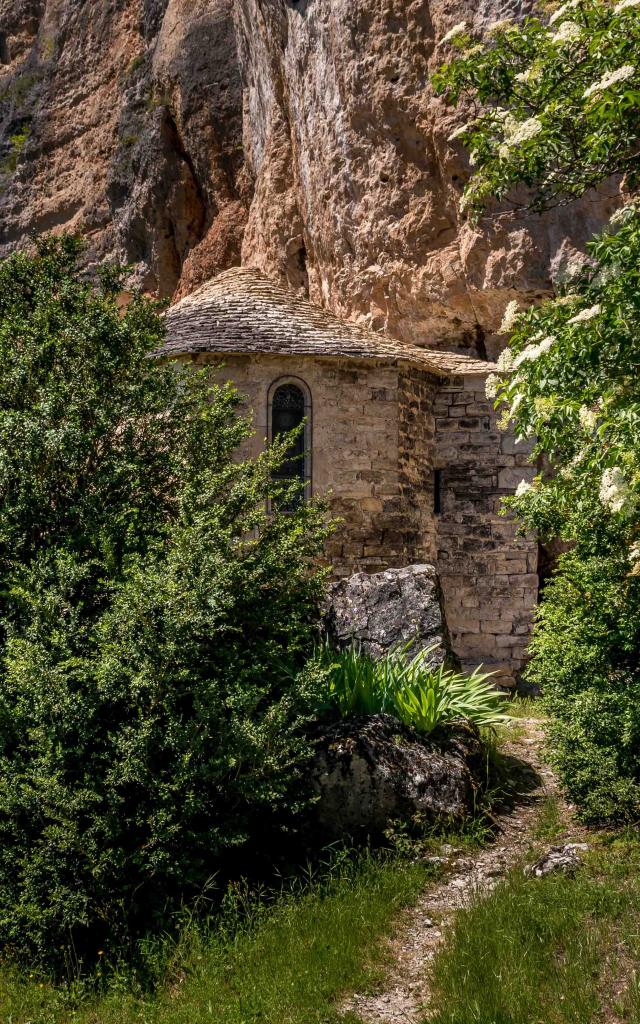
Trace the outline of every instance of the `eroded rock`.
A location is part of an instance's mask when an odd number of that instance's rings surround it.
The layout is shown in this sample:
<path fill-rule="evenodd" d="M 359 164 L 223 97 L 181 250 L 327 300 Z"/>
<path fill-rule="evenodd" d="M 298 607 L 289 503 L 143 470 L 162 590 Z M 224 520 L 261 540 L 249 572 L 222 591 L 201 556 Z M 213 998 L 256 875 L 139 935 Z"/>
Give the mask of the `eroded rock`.
<path fill-rule="evenodd" d="M 59 0 L 0 0 L 0 253 L 25 242 L 31 232 L 65 228 L 87 233 L 90 261 L 112 254 L 135 266 L 134 282 L 163 295 L 186 294 L 209 276 L 240 262 L 257 267 L 338 313 L 412 343 L 441 345 L 493 355 L 500 343 L 495 333 L 508 299 L 535 300 L 550 290 L 549 264 L 561 262 L 569 245 L 578 251 L 615 204 L 615 187 L 540 217 L 494 211 L 476 227 L 460 210 L 460 197 L 470 172 L 465 148 L 447 138 L 468 116 L 433 96 L 428 77 L 449 53 L 437 44 L 452 25 L 466 18 L 479 35 L 504 14 L 525 17 L 532 4 L 505 0 L 428 0 L 286 0 L 124 0 L 107 4 Z"/>
<path fill-rule="evenodd" d="M 434 665 L 452 657 L 444 614 L 442 594 L 437 573 L 433 566 L 424 564 L 386 570 L 375 574 L 357 573 L 332 585 L 329 594 L 325 622 L 329 638 L 340 647 L 356 641 L 364 651 L 378 658 L 393 647 L 409 645 L 407 653 L 412 655 L 423 649 L 434 647 L 429 659 Z"/>
<path fill-rule="evenodd" d="M 475 799 L 483 778 L 482 746 L 476 730 L 462 725 L 448 728 L 443 734 L 421 737 L 387 714 L 344 719 L 328 727 L 318 742 L 313 782 L 320 797 L 316 809 L 318 823 L 327 838 L 334 839 L 367 834 L 381 834 L 393 819 L 409 820 L 418 813 L 427 823 L 447 822 L 459 823 L 473 812 Z"/>

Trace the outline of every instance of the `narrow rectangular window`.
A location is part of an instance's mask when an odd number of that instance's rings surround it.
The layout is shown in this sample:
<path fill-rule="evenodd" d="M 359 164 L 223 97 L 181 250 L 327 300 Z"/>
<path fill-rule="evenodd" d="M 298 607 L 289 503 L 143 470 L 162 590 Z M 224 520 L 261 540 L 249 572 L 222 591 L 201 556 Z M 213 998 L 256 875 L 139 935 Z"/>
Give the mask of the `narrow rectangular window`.
<path fill-rule="evenodd" d="M 442 469 L 434 469 L 434 489 L 433 493 L 434 507 L 434 514 L 441 514 L 442 480 Z"/>

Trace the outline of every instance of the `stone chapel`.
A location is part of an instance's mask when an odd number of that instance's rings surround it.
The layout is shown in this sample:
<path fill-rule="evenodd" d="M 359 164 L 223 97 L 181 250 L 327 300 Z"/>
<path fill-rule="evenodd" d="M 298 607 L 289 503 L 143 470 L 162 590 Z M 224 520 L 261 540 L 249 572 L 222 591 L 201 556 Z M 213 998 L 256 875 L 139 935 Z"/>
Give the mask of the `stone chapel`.
<path fill-rule="evenodd" d="M 305 420 L 304 434 L 288 470 L 304 479 L 305 495 L 325 494 L 341 522 L 326 549 L 336 577 L 427 562 L 439 571 L 452 647 L 466 669 L 481 663 L 497 672 L 496 682 L 512 686 L 523 663 L 537 597 L 537 542 L 533 536 L 518 536 L 515 523 L 498 515 L 502 496 L 512 493 L 519 480 L 533 477 L 527 443 L 517 443 L 511 431 L 498 431 L 493 405 L 485 398 L 485 379 L 493 364 L 461 354 L 410 346 L 343 320 L 265 277 L 256 269 L 234 268 L 211 280 L 167 310 L 165 355 L 215 366 L 220 379 L 231 379 L 244 396 L 256 429 L 243 454 L 256 454 L 265 441 Z"/>

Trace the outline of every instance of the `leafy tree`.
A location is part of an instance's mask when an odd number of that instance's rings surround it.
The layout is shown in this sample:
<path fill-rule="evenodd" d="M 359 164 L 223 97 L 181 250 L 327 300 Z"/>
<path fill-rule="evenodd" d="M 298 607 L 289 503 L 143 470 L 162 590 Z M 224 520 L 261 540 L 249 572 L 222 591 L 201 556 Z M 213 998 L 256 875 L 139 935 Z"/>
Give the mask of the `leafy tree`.
<path fill-rule="evenodd" d="M 526 526 L 570 542 L 573 550 L 560 558 L 555 579 L 545 592 L 533 643 L 528 677 L 542 685 L 556 722 L 551 732 L 555 759 L 567 788 L 589 820 L 637 818 L 640 814 L 640 762 L 630 754 L 640 727 L 638 659 L 640 640 L 640 211 L 633 194 L 640 168 L 640 1 L 622 0 L 614 7 L 600 0 L 569 0 L 545 21 L 531 17 L 520 27 L 508 22 L 495 25 L 487 42 L 475 44 L 462 24 L 449 40 L 461 53 L 436 76 L 436 88 L 457 102 L 467 95 L 476 105 L 476 117 L 452 134 L 470 146 L 475 171 L 465 191 L 465 204 L 475 217 L 492 195 L 540 210 L 569 201 L 613 175 L 623 175 L 625 203 L 602 233 L 588 245 L 586 258 L 569 267 L 554 299 L 522 312 L 515 300 L 507 306 L 501 330 L 512 337 L 486 387 L 502 412 L 503 428 L 513 421 L 518 437 L 536 436 L 534 458 L 551 461 L 553 473 L 541 473 L 530 486 L 523 482 L 506 505 L 520 516 Z"/>
<path fill-rule="evenodd" d="M 77 240 L 41 240 L 35 254 L 15 253 L 0 266 L 0 944 L 17 955 L 55 964 L 70 952 L 89 959 L 108 943 L 126 943 L 149 928 L 168 927 L 179 904 L 200 894 L 216 871 L 239 870 L 244 850 L 266 850 L 277 832 L 292 828 L 308 797 L 303 778 L 310 750 L 304 736 L 309 684 L 302 667 L 312 644 L 323 573 L 314 567 L 326 532 L 322 505 L 301 504 L 290 514 L 266 514 L 268 499 L 282 496 L 272 476 L 286 453 L 287 437 L 253 461 L 238 461 L 235 450 L 251 427 L 237 412 L 239 397 L 231 386 L 212 384 L 206 374 L 153 358 L 164 337 L 156 305 L 138 295 L 123 311 L 117 306 L 118 273 L 106 268 L 99 288 L 79 278 Z"/>

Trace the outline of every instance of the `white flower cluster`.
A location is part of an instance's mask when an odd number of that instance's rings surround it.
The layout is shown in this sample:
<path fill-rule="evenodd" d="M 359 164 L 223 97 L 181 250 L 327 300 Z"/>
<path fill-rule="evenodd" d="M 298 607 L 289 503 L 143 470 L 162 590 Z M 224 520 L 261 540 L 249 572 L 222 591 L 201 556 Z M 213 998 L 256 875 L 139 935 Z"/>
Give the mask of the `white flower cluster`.
<path fill-rule="evenodd" d="M 568 324 L 573 325 L 589 321 L 601 313 L 601 307 L 598 303 L 590 307 L 579 311 L 575 316 L 568 320 Z"/>
<path fill-rule="evenodd" d="M 451 28 L 440 41 L 440 45 L 448 42 L 467 31 L 467 21 L 463 21 L 458 23 Z"/>
<path fill-rule="evenodd" d="M 501 372 L 510 372 L 514 367 L 514 359 L 512 351 L 508 346 L 499 355 L 496 365 Z"/>
<path fill-rule="evenodd" d="M 629 553 L 629 560 L 632 562 L 637 562 L 640 558 L 640 541 L 636 541 L 630 546 Z"/>
<path fill-rule="evenodd" d="M 451 142 L 455 140 L 467 132 L 472 126 L 474 122 L 467 122 L 457 128 L 447 137 L 447 141 Z"/>
<path fill-rule="evenodd" d="M 640 206 L 634 202 L 629 202 L 614 212 L 609 221 L 609 226 L 618 227 L 622 226 L 630 220 L 635 215 L 640 211 Z"/>
<path fill-rule="evenodd" d="M 488 399 L 493 399 L 497 397 L 498 392 L 498 388 L 502 382 L 500 377 L 496 373 L 491 373 L 486 377 L 485 384 L 485 394 Z"/>
<path fill-rule="evenodd" d="M 539 68 L 532 66 L 525 70 L 515 75 L 515 80 L 524 84 L 529 84 L 539 79 L 540 75 Z"/>
<path fill-rule="evenodd" d="M 587 99 L 596 93 L 601 92 L 618 83 L 629 79 L 635 75 L 636 67 L 629 65 L 625 65 L 614 71 L 606 73 L 600 80 L 587 88 L 583 94 L 583 98 Z"/>
<path fill-rule="evenodd" d="M 518 300 L 511 300 L 507 305 L 504 312 L 502 321 L 499 328 L 499 334 L 510 333 L 515 329 L 517 322 L 517 317 L 520 311 Z"/>
<path fill-rule="evenodd" d="M 585 406 L 581 406 L 578 413 L 579 421 L 582 428 L 587 431 L 590 431 L 594 429 L 598 420 L 598 411 Z"/>
<path fill-rule="evenodd" d="M 515 395 L 509 410 L 509 418 L 512 419 L 515 415 L 524 398 L 524 393 L 519 393 Z"/>
<path fill-rule="evenodd" d="M 560 44 L 574 41 L 582 37 L 582 29 L 574 22 L 566 21 L 561 23 L 557 32 L 551 37 L 551 41 L 555 44 Z"/>
<path fill-rule="evenodd" d="M 640 0 L 621 0 L 614 8 L 614 14 L 618 15 L 627 9 L 635 7 L 640 6 Z"/>
<path fill-rule="evenodd" d="M 549 20 L 549 25 L 553 24 L 566 14 L 568 11 L 573 9 L 578 6 L 580 0 L 570 0 L 557 9 L 551 16 Z"/>
<path fill-rule="evenodd" d="M 624 507 L 629 496 L 629 486 L 620 467 L 612 467 L 604 470 L 601 481 L 599 496 L 601 503 L 614 512 L 620 512 Z"/>
<path fill-rule="evenodd" d="M 595 286 L 601 287 L 608 284 L 619 276 L 621 272 L 620 266 L 615 263 L 601 268 L 595 276 L 593 277 L 592 282 Z"/>
<path fill-rule="evenodd" d="M 518 484 L 515 491 L 515 497 L 521 497 L 533 489 L 531 482 L 530 482 L 523 478 Z"/>
<path fill-rule="evenodd" d="M 549 351 L 555 341 L 555 336 L 547 336 L 537 344 L 531 344 L 525 347 L 525 349 L 516 356 L 514 360 L 514 367 L 518 368 L 523 362 L 536 359 L 541 355 Z"/>
<path fill-rule="evenodd" d="M 506 18 L 504 19 L 498 20 L 490 24 L 485 31 L 486 34 L 491 36 L 500 32 L 504 32 L 511 28 L 515 27 L 512 19 Z"/>
<path fill-rule="evenodd" d="M 553 279 L 555 284 L 568 285 L 581 275 L 590 264 L 589 258 L 585 254 L 575 253 L 568 259 L 565 258 L 560 261 L 560 265 L 552 272 Z"/>
<path fill-rule="evenodd" d="M 515 131 L 509 135 L 506 141 L 510 148 L 528 140 L 536 136 L 542 129 L 542 125 L 539 119 L 535 117 L 532 117 L 519 124 Z"/>

